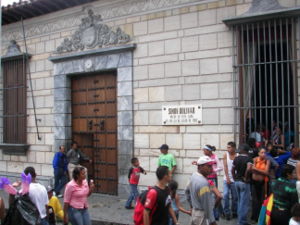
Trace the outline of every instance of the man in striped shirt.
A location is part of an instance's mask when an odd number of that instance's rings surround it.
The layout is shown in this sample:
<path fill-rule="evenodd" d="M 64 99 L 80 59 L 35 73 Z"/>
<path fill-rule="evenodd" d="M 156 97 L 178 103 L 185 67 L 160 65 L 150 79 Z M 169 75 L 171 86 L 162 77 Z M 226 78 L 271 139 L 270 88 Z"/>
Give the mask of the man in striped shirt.
<path fill-rule="evenodd" d="M 293 176 L 293 180 L 296 180 L 297 179 L 296 170 L 297 163 L 299 163 L 300 161 L 300 148 L 296 148 L 294 147 L 291 151 L 291 157 L 288 159 L 287 164 L 292 166 L 294 167 Z"/>

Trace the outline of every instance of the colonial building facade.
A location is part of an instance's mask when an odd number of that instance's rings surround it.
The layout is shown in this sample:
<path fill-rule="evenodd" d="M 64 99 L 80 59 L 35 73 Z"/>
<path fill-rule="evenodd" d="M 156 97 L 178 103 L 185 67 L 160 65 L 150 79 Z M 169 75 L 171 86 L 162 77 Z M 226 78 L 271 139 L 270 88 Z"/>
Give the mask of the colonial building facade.
<path fill-rule="evenodd" d="M 214 145 L 218 149 L 217 154 L 221 157 L 228 141 L 245 142 L 255 131 L 264 132 L 265 139 L 269 139 L 275 125 L 280 126 L 285 137 L 285 147 L 292 143 L 298 144 L 299 135 L 298 106 L 299 93 L 298 89 L 299 31 L 300 0 L 127 0 L 67 1 L 66 5 L 50 0 L 38 0 L 28 3 L 23 2 L 2 8 L 2 59 L 1 88 L 1 137 L 0 174 L 16 177 L 27 166 L 34 166 L 38 173 L 45 182 L 53 178 L 52 159 L 60 144 L 69 147 L 72 140 L 78 141 L 80 147 L 93 161 L 87 165 L 90 176 L 95 180 L 97 192 L 118 195 L 123 194 L 127 183 L 127 172 L 132 157 L 137 155 L 141 164 L 149 173 L 141 178 L 141 185 L 152 185 L 155 180 L 160 145 L 166 143 L 176 158 L 178 166 L 174 178 L 179 181 L 181 189 L 185 186 L 189 176 L 196 169 L 191 163 L 203 154 L 200 150 L 204 144 Z M 169 125 L 162 112 L 171 106 L 175 108 L 198 106 L 200 119 L 194 121 L 175 121 Z"/>

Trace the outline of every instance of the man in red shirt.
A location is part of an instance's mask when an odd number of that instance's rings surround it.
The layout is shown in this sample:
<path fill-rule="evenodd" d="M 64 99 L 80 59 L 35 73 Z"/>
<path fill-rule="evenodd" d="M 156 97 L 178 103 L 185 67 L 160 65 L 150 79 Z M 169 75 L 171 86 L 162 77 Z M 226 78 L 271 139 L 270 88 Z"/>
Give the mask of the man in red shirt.
<path fill-rule="evenodd" d="M 128 209 L 133 209 L 132 205 L 131 205 L 133 200 L 136 200 L 139 194 L 138 189 L 138 185 L 141 173 L 146 174 L 146 172 L 141 166 L 140 168 L 139 160 L 136 158 L 132 158 L 131 161 L 132 166 L 129 170 L 128 177 L 131 191 L 128 199 L 125 205 L 125 208 Z"/>
<path fill-rule="evenodd" d="M 174 212 L 171 206 L 171 199 L 167 185 L 171 180 L 171 173 L 167 166 L 161 166 L 157 169 L 156 174 L 158 181 L 155 187 L 149 190 L 147 194 L 146 199 L 144 206 L 143 219 L 143 225 L 168 225 L 168 215 L 170 214 L 175 224 L 179 224 L 177 220 Z"/>

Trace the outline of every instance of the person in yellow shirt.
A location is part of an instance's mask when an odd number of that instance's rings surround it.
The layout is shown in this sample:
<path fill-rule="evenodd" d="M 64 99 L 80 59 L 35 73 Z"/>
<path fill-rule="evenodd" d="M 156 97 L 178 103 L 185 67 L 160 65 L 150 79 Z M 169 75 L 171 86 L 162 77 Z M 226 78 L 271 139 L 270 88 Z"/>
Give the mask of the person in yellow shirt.
<path fill-rule="evenodd" d="M 47 187 L 47 188 L 49 203 L 48 202 L 49 210 L 51 210 L 52 207 L 55 217 L 56 218 L 54 219 L 59 218 L 62 222 L 64 218 L 64 213 L 63 209 L 59 200 L 56 196 L 53 195 L 53 190 L 55 189 L 50 186 Z M 49 213 L 50 214 L 52 212 L 49 212 Z"/>

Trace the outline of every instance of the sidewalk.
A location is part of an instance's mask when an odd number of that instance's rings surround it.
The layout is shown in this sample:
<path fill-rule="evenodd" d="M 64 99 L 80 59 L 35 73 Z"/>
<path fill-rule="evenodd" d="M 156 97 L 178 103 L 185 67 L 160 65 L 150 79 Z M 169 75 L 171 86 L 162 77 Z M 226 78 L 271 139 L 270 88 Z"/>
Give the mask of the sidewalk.
<path fill-rule="evenodd" d="M 106 223 L 112 225 L 118 224 L 127 225 L 131 225 L 133 224 L 132 220 L 133 210 L 128 210 L 124 208 L 125 203 L 127 199 L 120 199 L 115 196 L 110 196 L 97 194 L 93 194 L 93 195 L 89 197 L 89 210 L 92 220 L 96 221 L 115 222 L 113 223 Z M 181 225 L 189 225 L 190 218 L 187 214 L 180 213 L 179 220 Z M 220 225 L 236 225 L 236 220 L 232 220 L 228 221 L 224 220 L 221 220 L 217 223 Z M 185 201 L 182 203 L 186 209 L 187 207 L 187 202 Z M 104 223 L 96 223 L 99 224 L 106 224 Z"/>
<path fill-rule="evenodd" d="M 93 225 L 133 225 L 132 218 L 133 210 L 128 210 L 124 208 L 125 203 L 127 199 L 121 199 L 117 196 L 113 196 L 97 194 L 92 194 L 89 198 L 89 209 L 90 215 L 93 221 Z M 190 218 L 187 214 L 180 213 L 179 219 L 180 225 L 189 225 Z M 217 225 L 236 225 L 236 220 L 227 221 L 225 220 L 220 220 Z M 5 201 L 5 206 L 8 207 L 8 194 L 0 190 L 0 195 Z M 186 200 L 182 202 L 185 208 L 188 208 Z M 60 198 L 61 202 L 64 200 Z"/>

